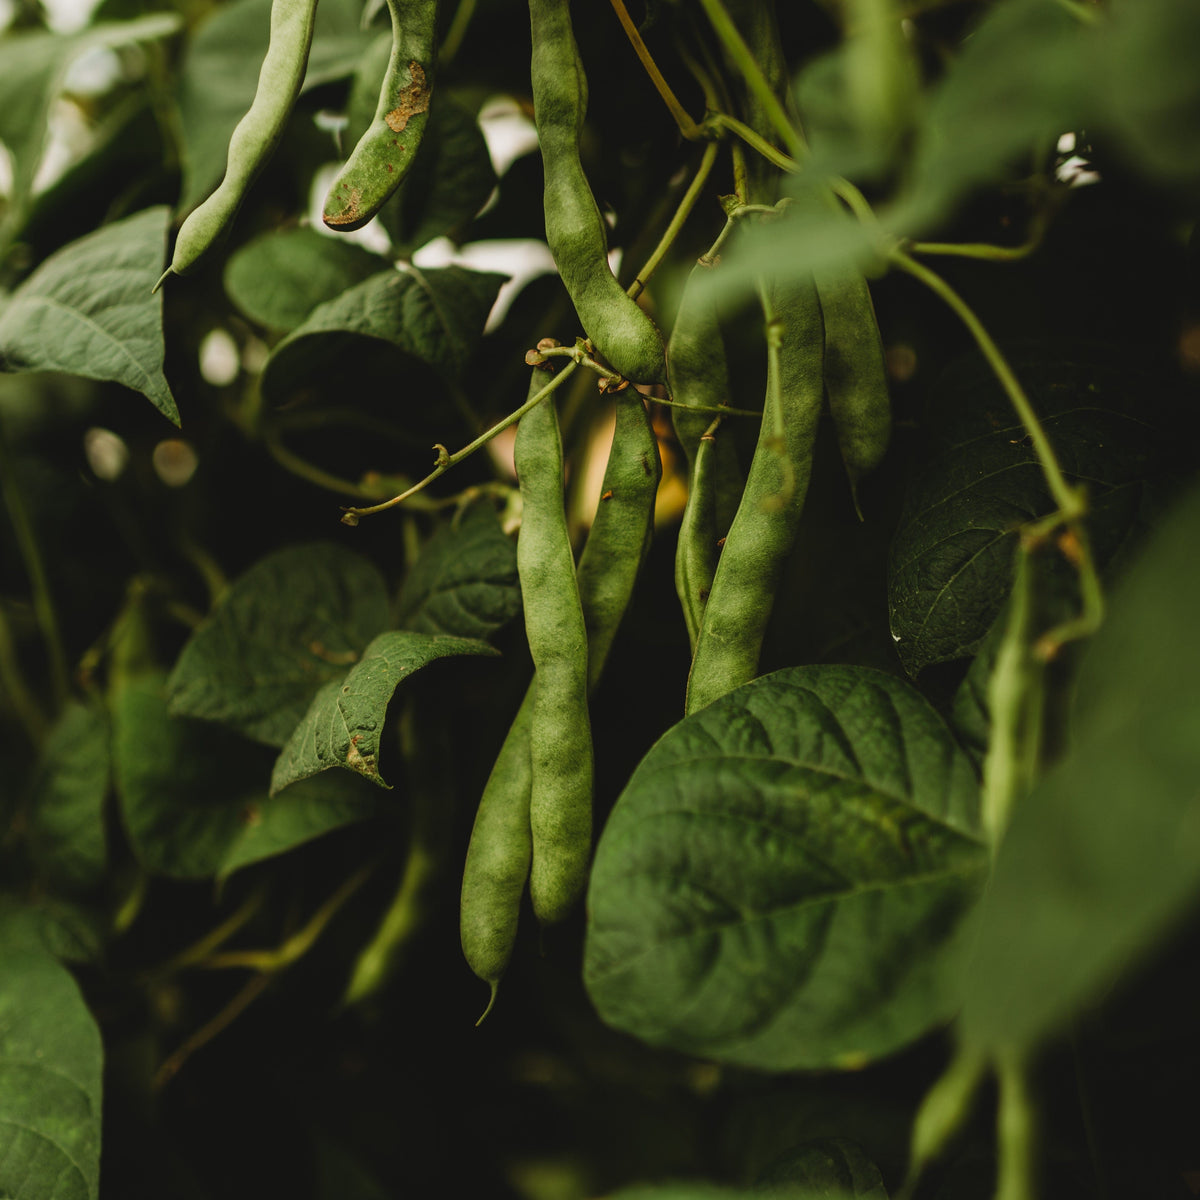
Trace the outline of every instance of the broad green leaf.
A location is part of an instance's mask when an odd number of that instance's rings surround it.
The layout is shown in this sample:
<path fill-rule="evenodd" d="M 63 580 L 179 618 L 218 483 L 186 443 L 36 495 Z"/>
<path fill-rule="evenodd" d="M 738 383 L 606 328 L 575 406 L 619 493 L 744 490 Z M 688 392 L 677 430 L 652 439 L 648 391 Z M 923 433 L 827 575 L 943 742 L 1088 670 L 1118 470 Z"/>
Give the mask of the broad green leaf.
<path fill-rule="evenodd" d="M 377 569 L 364 558 L 333 544 L 316 544 L 277 551 L 252 567 L 233 584 L 209 619 L 192 636 L 181 653 L 168 684 L 172 714 L 221 721 L 246 736 L 276 747 L 283 746 L 305 712 L 315 692 L 326 682 L 341 678 L 371 639 L 389 624 L 387 587 Z"/>
<path fill-rule="evenodd" d="M 1008 0 L 994 5 L 963 46 L 928 99 L 912 157 L 909 187 L 895 207 L 907 232 L 912 233 L 943 216 L 974 187 L 1003 179 L 1006 171 L 1016 164 L 1024 174 L 1034 152 L 1053 145 L 1059 134 L 1086 125 L 1096 84 L 1091 72 L 1098 33 L 1072 16 L 1052 0 Z"/>
<path fill-rule="evenodd" d="M 401 597 L 398 624 L 416 632 L 486 639 L 520 612 L 520 591 L 516 568 L 515 546 L 504 533 L 490 501 L 476 502 L 440 529 L 429 539 L 407 577 Z"/>
<path fill-rule="evenodd" d="M 1105 122 L 1121 139 L 1124 149 L 1146 170 L 1167 180 L 1181 180 L 1194 185 L 1200 178 L 1200 75 L 1197 70 L 1195 48 L 1200 42 L 1200 5 L 1174 0 L 1120 0 L 1112 6 L 1112 20 L 1106 25 L 1097 76 L 1104 81 L 1098 95 L 1105 108 Z"/>
<path fill-rule="evenodd" d="M 32 796 L 29 822 L 31 851 L 43 877 L 69 888 L 86 888 L 102 881 L 107 863 L 103 805 L 109 783 L 109 729 L 105 710 L 74 702 L 68 706 L 48 736 Z"/>
<path fill-rule="evenodd" d="M 396 630 L 375 637 L 358 663 L 341 679 L 326 684 L 315 698 L 276 762 L 271 781 L 272 794 L 294 782 L 339 765 L 383 787 L 390 787 L 378 772 L 379 742 L 390 699 L 402 680 L 439 658 L 462 655 L 497 655 L 497 651 L 482 641 Z"/>
<path fill-rule="evenodd" d="M 474 113 L 449 95 L 439 94 L 433 104 L 418 156 L 400 188 L 379 214 L 396 251 L 408 256 L 435 238 L 447 234 L 474 216 L 485 204 L 497 183 L 487 145 Z"/>
<path fill-rule="evenodd" d="M 1164 524 L 1111 599 L 1107 621 L 1087 650 L 1077 682 L 1069 751 L 1016 810 L 997 857 L 992 882 L 980 907 L 976 952 L 967 972 L 962 1031 L 970 1042 L 987 1049 L 1030 1047 L 1054 1032 L 1151 949 L 1179 914 L 1193 906 L 1200 892 L 1200 634 L 1195 601 L 1200 592 L 1200 492 L 1193 491 Z"/>
<path fill-rule="evenodd" d="M 223 278 L 227 295 L 246 317 L 269 328 L 289 331 L 299 326 L 317 305 L 330 301 L 380 270 L 381 260 L 356 244 L 321 234 L 310 228 L 296 228 L 269 232 L 240 247 L 228 260 Z"/>
<path fill-rule="evenodd" d="M 173 717 L 168 711 L 163 677 L 152 673 L 124 684 L 112 698 L 114 774 L 125 825 L 137 857 L 149 872 L 184 878 L 223 876 L 244 865 L 280 853 L 342 825 L 375 815 L 374 793 L 364 787 L 339 787 L 316 781 L 268 797 L 270 754 L 243 739 L 210 724 Z"/>
<path fill-rule="evenodd" d="M 7 213 L 0 226 L 6 233 L 20 226 L 39 164 L 49 136 L 49 116 L 53 102 L 62 90 L 65 77 L 71 62 L 90 49 L 165 37 L 177 31 L 182 21 L 175 13 L 160 12 L 126 22 L 104 22 L 74 34 L 58 34 L 42 31 L 7 33 L 0 39 L 0 138 L 12 156 L 14 168 Z"/>
<path fill-rule="evenodd" d="M 929 425 L 937 439 L 931 458 L 914 471 L 891 549 L 889 568 L 889 599 L 892 635 L 904 669 L 914 674 L 931 664 L 973 654 L 998 615 L 1010 587 L 1013 557 L 1020 526 L 1055 509 L 1035 454 L 1000 387 L 980 360 L 972 358 L 949 370 L 942 382 Z M 1087 483 L 1090 503 L 1089 529 L 1097 561 L 1105 564 L 1137 529 L 1146 481 L 1162 467 L 1162 434 L 1155 424 L 1158 383 L 1098 348 L 1070 347 L 1058 352 L 1031 351 L 1012 358 L 1015 368 L 1041 419 L 1068 479 Z"/>
<path fill-rule="evenodd" d="M 0 927 L 6 930 L 5 936 L 11 941 L 17 937 L 42 947 L 58 960 L 70 962 L 94 962 L 100 959 L 106 937 L 111 933 L 109 914 L 94 906 L 88 907 L 44 891 L 35 900 L 0 895 Z"/>
<path fill-rule="evenodd" d="M 100 1034 L 73 978 L 42 944 L 29 936 L 24 924 L 0 919 L 0 1134 L 0 1195 L 25 1200 L 95 1200 L 99 1197 L 102 1051 Z"/>
<path fill-rule="evenodd" d="M 163 371 L 162 295 L 150 294 L 163 264 L 169 210 L 160 205 L 104 227 L 67 245 L 49 257 L 13 292 L 0 312 L 0 369 L 10 372 L 53 370 L 121 384 L 146 396 L 162 414 L 178 425 L 180 416 Z"/>
<path fill-rule="evenodd" d="M 187 45 L 181 69 L 178 101 L 184 140 L 184 182 L 179 208 L 185 212 L 199 204 L 223 177 L 231 134 L 254 100 L 262 61 L 268 45 L 271 0 L 237 0 L 217 8 Z M 318 7 L 304 91 L 352 73 L 371 36 L 357 30 L 357 6 L 346 0 L 324 0 Z"/>
<path fill-rule="evenodd" d="M 959 922 L 979 885 L 983 858 L 978 822 L 978 790 L 970 765 L 933 709 L 905 681 L 863 667 L 808 667 L 783 670 L 754 680 L 676 725 L 647 753 L 622 794 L 601 836 L 590 883 L 584 981 L 603 1020 L 652 1044 L 741 1065 L 780 1070 L 858 1065 L 901 1047 L 953 1012 L 957 1000 L 951 967 Z"/>
<path fill-rule="evenodd" d="M 795 1195 L 796 1188 L 815 1196 L 842 1196 L 859 1200 L 887 1200 L 888 1194 L 878 1168 L 858 1145 L 844 1138 L 809 1141 L 796 1147 L 776 1162 L 768 1172 L 758 1180 L 756 1192 L 766 1197 L 777 1197 L 781 1200 Z"/>
<path fill-rule="evenodd" d="M 380 272 L 312 311 L 308 318 L 275 348 L 262 375 L 263 394 L 270 400 L 286 396 L 291 388 L 307 384 L 334 351 L 352 337 L 375 339 L 389 344 L 451 378 L 461 377 L 481 335 L 486 319 L 505 277 L 494 273 L 474 271 L 459 267 L 423 270 L 413 267 Z"/>

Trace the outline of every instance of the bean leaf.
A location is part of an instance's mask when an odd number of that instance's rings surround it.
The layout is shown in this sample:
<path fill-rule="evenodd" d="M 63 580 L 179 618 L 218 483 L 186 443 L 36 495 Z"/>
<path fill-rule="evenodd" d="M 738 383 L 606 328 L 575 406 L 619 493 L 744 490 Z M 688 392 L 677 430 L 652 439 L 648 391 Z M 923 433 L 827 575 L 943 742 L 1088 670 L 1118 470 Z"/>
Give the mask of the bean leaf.
<path fill-rule="evenodd" d="M 773 1070 L 858 1065 L 904 1045 L 950 1014 L 957 1003 L 950 968 L 957 927 L 980 882 L 983 855 L 978 824 L 978 793 L 971 767 L 937 715 L 909 684 L 881 672 L 851 666 L 786 669 L 753 681 L 676 725 L 646 754 L 617 803 L 599 842 L 590 888 L 584 980 L 603 1020 L 648 1042 L 723 1061 Z"/>
<path fill-rule="evenodd" d="M 241 247 L 228 259 L 223 280 L 227 295 L 246 317 L 268 328 L 289 331 L 300 325 L 316 305 L 327 302 L 379 271 L 380 259 L 353 243 L 325 236 L 308 227 L 268 232 Z"/>
<path fill-rule="evenodd" d="M 499 652 L 482 641 L 393 630 L 374 639 L 356 665 L 342 679 L 329 682 L 315 696 L 307 712 L 277 759 L 271 782 L 272 794 L 289 784 L 338 765 L 359 774 L 382 787 L 389 787 L 378 771 L 379 742 L 388 704 L 401 681 L 439 658 L 461 655 L 495 655 Z"/>
<path fill-rule="evenodd" d="M 179 412 L 163 371 L 162 296 L 150 294 L 164 259 L 168 210 L 160 206 L 149 208 L 68 244 L 48 258 L 16 289 L 0 312 L 0 369 L 9 372 L 56 370 L 93 379 L 117 382 L 146 396 L 162 414 L 178 426 Z"/>
<path fill-rule="evenodd" d="M 102 1050 L 100 1033 L 71 975 L 38 939 L 30 936 L 27 924 L 0 914 L 0 1058 L 0 1195 L 30 1200 L 95 1200 L 99 1196 Z"/>
<path fill-rule="evenodd" d="M 487 639 L 520 611 L 520 591 L 517 577 L 515 547 L 503 531 L 490 501 L 472 504 L 453 521 L 443 526 L 429 539 L 406 578 L 400 604 L 399 625 L 418 632 Z"/>
<path fill-rule="evenodd" d="M 184 646 L 168 684 L 173 714 L 222 721 L 246 736 L 276 747 L 283 746 L 304 714 L 313 695 L 324 683 L 341 677 L 371 639 L 389 624 L 387 588 L 377 569 L 364 558 L 330 543 L 285 549 L 263 559 L 237 580 L 209 619 Z"/>

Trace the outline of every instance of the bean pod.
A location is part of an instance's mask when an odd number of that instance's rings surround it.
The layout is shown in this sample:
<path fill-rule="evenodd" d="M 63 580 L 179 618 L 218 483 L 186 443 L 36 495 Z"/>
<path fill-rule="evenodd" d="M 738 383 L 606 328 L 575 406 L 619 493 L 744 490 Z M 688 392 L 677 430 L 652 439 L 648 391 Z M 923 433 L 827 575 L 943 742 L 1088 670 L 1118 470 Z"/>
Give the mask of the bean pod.
<path fill-rule="evenodd" d="M 484 791 L 473 830 L 464 871 L 460 924 L 464 953 L 473 971 L 493 988 L 489 1010 L 515 944 L 523 890 L 529 874 L 532 846 L 530 822 L 531 764 L 530 747 L 536 676 L 511 726 Z M 576 574 L 588 643 L 588 691 L 595 689 L 629 600 L 652 534 L 654 503 L 661 472 L 657 442 L 642 398 L 631 388 L 617 394 L 615 431 L 598 507 Z M 535 372 L 534 389 L 543 383 Z"/>
<path fill-rule="evenodd" d="M 857 486 L 862 477 L 878 467 L 890 442 L 892 419 L 883 349 L 867 282 L 859 272 L 850 271 L 839 274 L 819 274 L 817 284 L 825 330 L 825 383 L 830 412 L 857 509 L 858 505 Z"/>
<path fill-rule="evenodd" d="M 698 635 L 687 687 L 686 713 L 695 712 L 754 677 L 774 598 L 796 538 L 811 471 L 812 457 L 823 397 L 824 334 L 814 286 L 795 281 L 777 285 L 768 303 L 768 373 L 763 422 L 742 498 L 722 551 Z"/>
<path fill-rule="evenodd" d="M 170 265 L 154 286 L 156 292 L 169 274 L 183 274 L 193 269 L 204 253 L 228 231 L 248 190 L 278 145 L 304 79 L 314 27 L 317 0 L 274 0 L 271 12 L 270 37 L 252 106 L 235 127 L 228 146 L 226 171 L 218 188 L 185 219 L 177 236 Z"/>
<path fill-rule="evenodd" d="M 427 123 L 433 87 L 434 55 L 437 0 L 387 0 L 394 40 L 373 120 L 331 185 L 323 206 L 323 220 L 328 227 L 341 231 L 355 231 L 371 220 L 402 182 L 414 161 Z"/>
<path fill-rule="evenodd" d="M 530 0 L 532 43 L 531 81 L 537 129 L 545 173 L 544 202 L 547 241 L 562 279 L 588 338 L 615 370 L 633 382 L 662 382 L 665 370 L 663 341 L 654 323 L 624 291 L 609 269 L 606 227 L 583 170 L 580 155 L 580 141 L 587 104 L 587 84 L 571 25 L 569 0 Z"/>
<path fill-rule="evenodd" d="M 713 289 L 702 286 L 703 276 L 713 269 L 702 261 L 694 267 L 686 284 L 668 345 L 667 359 L 669 387 L 675 403 L 690 406 L 671 408 L 675 431 L 688 465 L 688 496 L 678 535 L 675 568 L 675 582 L 693 650 L 716 568 L 720 545 L 728 531 L 745 483 L 733 441 L 712 409 L 729 404 L 730 388 L 726 359 Z"/>

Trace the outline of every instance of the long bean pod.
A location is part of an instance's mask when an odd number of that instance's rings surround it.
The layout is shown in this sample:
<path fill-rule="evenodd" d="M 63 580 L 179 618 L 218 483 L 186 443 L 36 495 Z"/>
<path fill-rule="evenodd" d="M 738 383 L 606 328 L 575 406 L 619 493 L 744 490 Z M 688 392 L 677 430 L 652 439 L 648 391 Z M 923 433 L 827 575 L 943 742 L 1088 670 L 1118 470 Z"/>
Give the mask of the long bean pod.
<path fill-rule="evenodd" d="M 393 43 L 374 118 L 329 188 L 324 204 L 323 222 L 338 231 L 354 231 L 371 220 L 402 182 L 414 160 L 427 122 L 433 88 L 435 35 L 438 0 L 387 0 L 393 33 Z"/>
<path fill-rule="evenodd" d="M 763 421 L 743 496 L 720 557 L 698 636 L 687 686 L 686 712 L 691 714 L 754 677 L 774 598 L 795 541 L 811 471 L 812 456 L 823 396 L 824 335 L 813 285 L 790 280 L 763 294 L 767 325 L 768 375 Z"/>
<path fill-rule="evenodd" d="M 564 508 L 562 447 L 556 408 L 551 400 L 532 409 L 519 422 L 513 454 L 523 501 L 522 522 L 517 545 L 517 563 L 522 592 L 527 637 L 535 669 L 535 693 L 530 733 L 531 784 L 530 817 L 533 845 L 529 890 L 535 914 L 543 924 L 563 920 L 583 891 L 591 842 L 592 746 L 587 701 L 587 637 Z"/>
<path fill-rule="evenodd" d="M 193 269 L 206 251 L 228 231 L 249 188 L 278 145 L 305 77 L 318 0 L 274 0 L 271 11 L 270 38 L 252 105 L 234 129 L 228 148 L 225 174 L 218 188 L 185 219 L 176 237 L 171 264 L 152 289 L 156 291 L 169 274 L 183 274 Z"/>
<path fill-rule="evenodd" d="M 531 764 L 530 745 L 536 676 L 511 726 L 483 793 L 470 841 L 464 873 L 460 919 L 463 951 L 472 970 L 492 987 L 489 1012 L 515 944 L 522 896 L 529 874 L 532 846 L 530 823 Z M 644 403 L 632 388 L 617 394 L 616 425 L 597 512 L 576 573 L 588 644 L 588 689 L 594 692 L 628 603 L 651 537 L 655 497 L 662 470 L 657 443 Z"/>
<path fill-rule="evenodd" d="M 587 103 L 587 84 L 571 25 L 569 0 L 530 0 L 532 43 L 531 80 L 537 129 L 545 173 L 544 202 L 547 242 L 583 328 L 599 353 L 621 374 L 633 382 L 661 382 L 664 377 L 664 349 L 660 333 L 648 315 L 625 293 L 609 268 L 606 227 L 581 164 L 580 143 Z"/>
<path fill-rule="evenodd" d="M 703 276 L 713 268 L 701 259 L 689 274 L 669 341 L 667 359 L 669 385 L 673 401 L 690 407 L 672 407 L 673 425 L 688 464 L 688 494 L 678 536 L 675 566 L 675 582 L 693 650 L 716 568 L 721 540 L 726 536 L 745 483 L 732 439 L 710 409 L 729 404 L 730 385 L 714 290 L 702 286 Z"/>

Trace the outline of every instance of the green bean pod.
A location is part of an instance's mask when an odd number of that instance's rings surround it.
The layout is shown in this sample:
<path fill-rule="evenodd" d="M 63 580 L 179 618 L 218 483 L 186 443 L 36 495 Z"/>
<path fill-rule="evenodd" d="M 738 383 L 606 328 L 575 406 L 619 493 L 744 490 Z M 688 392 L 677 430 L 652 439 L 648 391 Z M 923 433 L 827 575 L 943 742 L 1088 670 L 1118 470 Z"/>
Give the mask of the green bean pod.
<path fill-rule="evenodd" d="M 822 405 L 824 341 L 820 310 L 813 285 L 792 281 L 775 286 L 770 304 L 775 313 L 768 320 L 768 364 L 766 398 L 762 425 L 742 499 L 723 548 L 705 609 L 689 675 L 685 708 L 689 715 L 754 677 L 774 597 L 796 538 L 811 471 L 813 449 Z"/>
<path fill-rule="evenodd" d="M 531 782 L 530 817 L 533 845 L 529 890 L 535 914 L 542 924 L 557 922 L 567 915 L 584 889 L 590 853 L 593 755 L 587 699 L 588 664 L 587 637 L 564 506 L 562 448 L 555 405 L 550 399 L 525 414 L 518 426 L 513 455 L 524 505 L 517 545 L 517 563 L 522 592 L 527 639 L 534 664 L 536 685 L 530 733 Z"/>
<path fill-rule="evenodd" d="M 675 582 L 693 651 L 718 560 L 721 542 L 728 532 L 745 483 L 734 444 L 711 409 L 729 404 L 730 387 L 725 353 L 713 290 L 699 285 L 703 275 L 713 267 L 701 261 L 694 267 L 686 284 L 668 345 L 667 357 L 668 377 L 672 400 L 692 408 L 672 407 L 674 430 L 686 457 L 688 495 L 678 535 L 675 565 Z"/>
<path fill-rule="evenodd" d="M 204 253 L 228 231 L 248 190 L 278 145 L 304 79 L 314 27 L 317 0 L 273 0 L 269 42 L 252 105 L 234 129 L 228 148 L 226 171 L 218 188 L 185 219 L 177 235 L 170 265 L 154 286 L 156 292 L 169 274 L 183 274 L 193 269 Z"/>
<path fill-rule="evenodd" d="M 473 828 L 465 866 L 461 902 L 460 929 L 464 953 L 472 970 L 492 988 L 489 1012 L 515 944 L 523 890 L 529 874 L 531 856 L 530 795 L 532 778 L 530 744 L 536 676 L 513 722 L 486 785 Z M 644 403 L 634 389 L 625 389 L 617 395 L 616 426 L 597 511 L 576 575 L 588 641 L 588 688 L 591 693 L 598 683 L 651 538 L 655 498 L 662 470 L 657 443 Z M 542 385 L 535 373 L 535 390 Z"/>
<path fill-rule="evenodd" d="M 629 386 L 616 394 L 615 428 L 598 507 L 576 572 L 588 641 L 588 686 L 591 693 L 598 684 L 620 624 L 631 599 L 635 583 L 652 538 L 655 500 L 662 473 L 658 444 L 646 406 L 637 390 Z"/>
<path fill-rule="evenodd" d="M 818 273 L 817 285 L 825 329 L 825 385 L 831 416 L 857 510 L 857 487 L 861 478 L 876 468 L 886 452 L 890 440 L 892 419 L 883 348 L 867 283 L 861 273 L 850 271 L 838 274 Z"/>
<path fill-rule="evenodd" d="M 356 230 L 371 220 L 403 181 L 417 154 L 428 119 L 434 76 L 437 0 L 387 0 L 393 33 L 393 43 L 374 118 L 331 185 L 324 202 L 323 222 L 331 228 L 345 232 Z"/>
<path fill-rule="evenodd" d="M 580 141 L 587 104 L 587 84 L 571 25 L 569 0 L 530 0 L 532 43 L 531 80 L 537 130 L 545 174 L 544 203 L 547 241 L 562 279 L 589 340 L 614 369 L 631 381 L 642 383 L 662 382 L 665 371 L 663 340 L 652 320 L 623 290 L 609 268 L 606 226 L 583 170 L 580 155 Z"/>
<path fill-rule="evenodd" d="M 472 971 L 492 988 L 487 1007 L 479 1020 L 483 1020 L 493 1007 L 500 981 L 510 961 L 517 934 L 522 897 L 528 880 L 532 853 L 530 806 L 532 777 L 530 737 L 536 692 L 536 678 L 530 685 L 493 766 L 479 804 L 467 851 L 460 901 L 460 935 L 465 958 Z"/>

